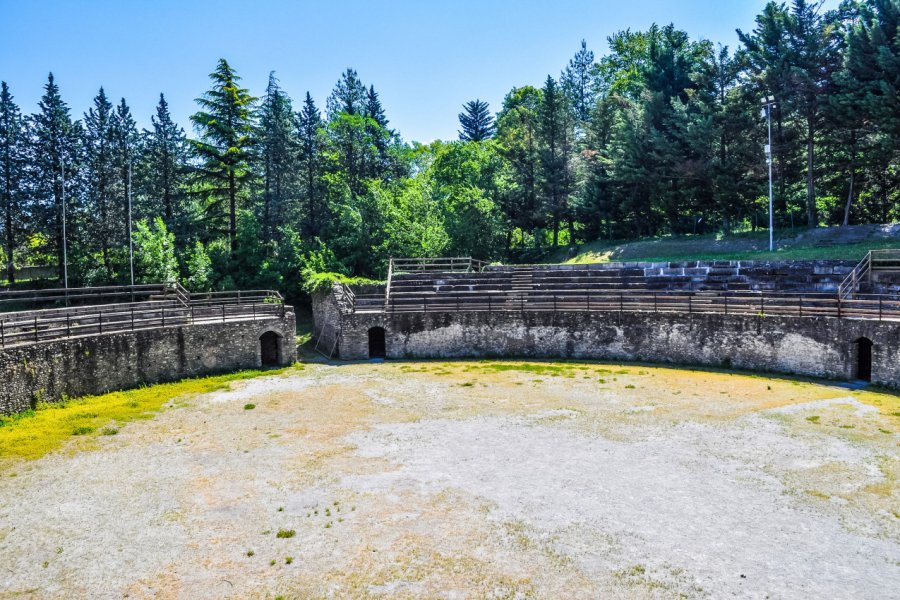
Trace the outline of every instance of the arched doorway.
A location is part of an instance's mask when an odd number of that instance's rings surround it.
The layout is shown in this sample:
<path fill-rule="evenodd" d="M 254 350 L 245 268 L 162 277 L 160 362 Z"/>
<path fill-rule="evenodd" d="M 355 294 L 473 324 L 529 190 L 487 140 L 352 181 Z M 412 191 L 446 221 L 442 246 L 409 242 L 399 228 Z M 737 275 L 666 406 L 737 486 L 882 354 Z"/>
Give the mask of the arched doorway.
<path fill-rule="evenodd" d="M 855 370 L 855 379 L 866 381 L 871 381 L 872 373 L 873 347 L 873 343 L 869 338 L 861 337 L 854 342 L 856 359 Z"/>
<path fill-rule="evenodd" d="M 260 338 L 260 353 L 262 366 L 277 366 L 281 363 L 279 338 L 281 337 L 275 332 L 269 331 L 262 334 Z"/>
<path fill-rule="evenodd" d="M 369 358 L 386 358 L 386 351 L 385 330 L 381 327 L 371 327 L 368 331 Z"/>

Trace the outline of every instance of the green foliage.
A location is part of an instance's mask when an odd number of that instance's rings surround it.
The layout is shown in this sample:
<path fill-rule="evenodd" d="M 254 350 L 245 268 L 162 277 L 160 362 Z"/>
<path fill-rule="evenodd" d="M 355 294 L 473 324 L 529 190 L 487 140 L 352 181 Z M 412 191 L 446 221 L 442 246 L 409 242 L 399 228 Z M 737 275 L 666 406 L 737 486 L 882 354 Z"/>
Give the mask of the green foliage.
<path fill-rule="evenodd" d="M 136 281 L 143 283 L 170 283 L 178 281 L 178 264 L 175 254 L 175 238 L 167 229 L 165 224 L 161 217 L 156 217 L 151 225 L 147 221 L 142 219 L 135 224 L 135 229 L 133 236 Z"/>
<path fill-rule="evenodd" d="M 342 283 L 348 285 L 359 285 L 380 284 L 384 282 L 360 277 L 349 277 L 340 273 L 326 272 L 318 272 L 307 271 L 304 276 L 303 290 L 308 293 L 321 292 L 326 292 L 330 290 L 334 283 Z"/>
<path fill-rule="evenodd" d="M 895 0 L 849 0 L 832 12 L 805 0 L 766 4 L 735 51 L 692 38 L 672 24 L 612 34 L 605 56 L 595 56 L 584 40 L 557 79 L 549 75 L 541 88 L 524 86 L 511 89 L 495 117 L 485 102 L 469 101 L 460 116 L 461 142 L 406 143 L 392 128 L 379 93 L 352 68 L 344 71 L 328 99 L 324 119 L 308 91 L 297 113 L 273 73 L 259 103 L 226 60 L 219 61 L 191 119 L 197 139 L 188 140 L 161 95 L 149 129 L 139 134 L 125 100 L 113 104 L 101 88 L 83 120 L 74 121 L 51 74 L 36 114 L 22 117 L 5 82 L 0 89 L 0 258 L 9 279 L 15 265 L 50 265 L 62 275 L 65 212 L 70 285 L 124 283 L 128 277 L 126 202 L 132 197 L 139 278 L 145 280 L 181 280 L 193 291 L 244 287 L 280 289 L 291 303 L 336 281 L 361 282 L 384 276 L 391 256 L 470 255 L 483 260 L 524 261 L 572 258 L 581 245 L 611 253 L 621 240 L 670 236 L 735 235 L 736 231 L 763 235 L 767 222 L 768 170 L 760 150 L 768 138 L 767 121 L 759 115 L 759 98 L 774 94 L 773 124 L 775 227 L 893 222 L 900 219 L 899 117 L 900 11 Z M 857 248 L 822 249 L 826 253 L 857 252 Z"/>

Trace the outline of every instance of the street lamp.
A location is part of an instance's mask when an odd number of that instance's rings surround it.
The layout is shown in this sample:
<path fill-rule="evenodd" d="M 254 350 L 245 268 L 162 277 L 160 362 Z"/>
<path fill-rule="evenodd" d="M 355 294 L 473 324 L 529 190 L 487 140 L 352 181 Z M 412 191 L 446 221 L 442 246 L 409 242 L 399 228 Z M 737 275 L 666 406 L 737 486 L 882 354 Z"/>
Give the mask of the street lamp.
<path fill-rule="evenodd" d="M 129 161 L 128 168 L 128 191 L 127 195 L 128 199 L 128 232 L 129 252 L 130 274 L 130 280 L 133 296 L 135 283 L 134 280 L 133 247 L 132 236 L 132 161 Z"/>
<path fill-rule="evenodd" d="M 773 232 L 774 228 L 773 207 L 773 181 L 772 138 L 771 109 L 776 105 L 774 96 L 769 96 L 764 97 L 761 102 L 763 106 L 762 111 L 762 116 L 767 119 L 768 129 L 768 143 L 765 147 L 765 151 L 769 177 L 769 252 L 774 251 L 774 243 Z"/>
<path fill-rule="evenodd" d="M 67 243 L 66 220 L 67 216 L 65 194 L 65 166 L 64 157 L 60 156 L 60 173 L 61 177 L 60 194 L 60 199 L 62 206 L 62 225 L 63 263 L 64 285 L 65 303 L 68 307 L 68 286 L 67 255 Z"/>

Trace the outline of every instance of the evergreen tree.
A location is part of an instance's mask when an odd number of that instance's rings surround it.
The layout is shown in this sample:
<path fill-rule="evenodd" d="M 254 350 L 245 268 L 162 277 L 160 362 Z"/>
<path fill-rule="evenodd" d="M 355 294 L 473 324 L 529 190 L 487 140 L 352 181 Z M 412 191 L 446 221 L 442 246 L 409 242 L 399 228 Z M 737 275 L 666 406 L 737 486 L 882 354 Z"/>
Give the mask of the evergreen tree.
<path fill-rule="evenodd" d="M 511 189 L 505 200 L 504 211 L 511 226 L 519 229 L 523 232 L 530 232 L 541 223 L 541 212 L 538 204 L 540 167 L 539 115 L 543 100 L 541 90 L 529 86 L 519 88 L 515 88 L 507 94 L 497 118 L 497 138 L 500 152 L 506 160 L 510 172 Z M 507 233 L 507 249 L 511 249 L 513 232 L 511 228 Z"/>
<path fill-rule="evenodd" d="M 565 220 L 569 222 L 570 243 L 574 243 L 574 223 L 569 208 L 569 199 L 572 189 L 572 175 L 570 162 L 571 140 L 571 122 L 569 105 L 558 84 L 549 74 L 542 91 L 543 100 L 539 115 L 539 129 L 542 149 L 540 153 L 541 175 L 541 188 L 545 210 L 549 216 L 553 233 L 552 243 L 555 248 L 559 245 L 559 232 L 561 220 Z"/>
<path fill-rule="evenodd" d="M 320 113 L 308 91 L 303 106 L 298 116 L 299 171 L 302 181 L 301 185 L 306 202 L 305 231 L 309 237 L 316 237 L 321 233 L 322 187 L 321 181 L 322 171 L 321 155 L 323 147 L 323 123 Z"/>
<path fill-rule="evenodd" d="M 116 109 L 116 116 L 114 122 L 115 145 L 114 146 L 119 176 L 118 186 L 121 210 L 127 214 L 129 197 L 133 195 L 133 185 L 135 164 L 141 154 L 140 144 L 141 140 L 129 107 L 123 97 Z M 116 232 L 121 232 L 124 237 L 118 236 L 125 244 L 129 235 L 127 218 L 123 218 Z"/>
<path fill-rule="evenodd" d="M 263 241 L 267 242 L 273 238 L 279 224 L 284 224 L 295 168 L 295 117 L 290 99 L 280 87 L 274 73 L 270 73 L 267 89 L 259 113 L 259 146 L 263 171 L 263 182 L 264 186 L 261 221 Z"/>
<path fill-rule="evenodd" d="M 812 3 L 805 0 L 794 0 L 788 27 L 789 44 L 792 54 L 792 82 L 794 89 L 796 106 L 805 121 L 807 172 L 807 225 L 814 228 L 818 223 L 815 186 L 816 172 L 815 149 L 817 130 L 821 123 L 823 99 L 833 86 L 832 78 L 839 65 L 839 56 L 836 50 L 839 40 L 835 34 L 834 13 L 822 15 L 817 11 L 822 3 Z"/>
<path fill-rule="evenodd" d="M 64 263 L 63 220 L 72 213 L 69 209 L 76 194 L 78 184 L 80 124 L 71 122 L 68 106 L 62 99 L 57 85 L 51 72 L 44 88 L 44 93 L 39 103 L 39 111 L 33 118 L 33 142 L 30 149 L 30 188 L 36 203 L 36 230 L 47 235 L 49 243 L 49 251 L 56 253 L 59 281 L 63 281 Z M 73 222 L 67 218 L 67 233 L 71 233 Z"/>
<path fill-rule="evenodd" d="M 799 169 L 794 158 L 798 150 L 798 137 L 789 122 L 793 92 L 791 80 L 792 74 L 792 62 L 789 38 L 790 15 L 784 5 L 771 0 L 756 18 L 756 27 L 752 33 L 737 32 L 744 47 L 738 57 L 746 63 L 752 89 L 758 99 L 773 95 L 776 101 L 772 115 L 774 128 L 772 150 L 775 163 L 775 175 L 777 179 L 777 192 L 774 197 L 776 212 L 786 215 L 788 211 L 788 182 L 799 175 Z"/>
<path fill-rule="evenodd" d="M 104 283 L 110 284 L 114 278 L 115 269 L 112 254 L 121 239 L 119 228 L 122 222 L 122 204 L 118 202 L 116 188 L 120 172 L 116 150 L 117 141 L 116 116 L 112 105 L 102 86 L 94 100 L 94 106 L 85 114 L 84 151 L 86 186 L 87 191 L 84 208 L 84 221 L 90 224 L 89 247 L 91 251 L 98 250 L 102 269 L 100 276 Z"/>
<path fill-rule="evenodd" d="M 463 104 L 463 112 L 458 115 L 459 121 L 462 128 L 459 132 L 459 140 L 464 141 L 480 142 L 492 138 L 495 132 L 495 125 L 493 116 L 491 116 L 488 103 L 477 99 Z"/>
<path fill-rule="evenodd" d="M 593 52 L 588 50 L 586 41 L 582 40 L 580 49 L 570 61 L 568 65 L 561 75 L 560 82 L 563 91 L 573 107 L 575 118 L 582 122 L 588 121 L 597 99 L 597 72 Z"/>
<path fill-rule="evenodd" d="M 190 117 L 199 134 L 199 140 L 192 140 L 193 147 L 202 164 L 197 171 L 197 177 L 208 197 L 207 214 L 213 228 L 218 228 L 223 212 L 227 217 L 227 234 L 232 255 L 236 249 L 237 233 L 237 214 L 239 202 L 244 200 L 254 176 L 251 166 L 253 146 L 253 106 L 256 99 L 246 89 L 239 87 L 240 78 L 225 59 L 220 59 L 216 69 L 210 76 L 214 86 L 197 100 L 202 110 Z"/>
<path fill-rule="evenodd" d="M 15 255 L 23 233 L 27 231 L 26 227 L 27 211 L 25 207 L 25 170 L 26 164 L 25 145 L 27 141 L 26 125 L 15 102 L 6 82 L 0 82 L 0 198 L 2 198 L 2 230 L 3 248 L 6 261 L 6 278 L 10 284 L 15 283 Z"/>
<path fill-rule="evenodd" d="M 327 101 L 327 107 L 329 120 L 333 119 L 340 114 L 357 115 L 365 112 L 367 97 L 367 91 L 365 86 L 360 80 L 355 69 L 348 68 L 342 75 Z"/>
<path fill-rule="evenodd" d="M 364 167 L 365 177 L 370 179 L 377 178 L 390 179 L 392 174 L 391 158 L 389 154 L 389 148 L 395 137 L 395 132 L 388 128 L 388 120 L 378 94 L 371 84 L 367 92 L 366 106 L 364 112 L 367 119 L 366 133 L 375 147 L 377 155 L 374 160 Z"/>
<path fill-rule="evenodd" d="M 177 240 L 184 236 L 184 186 L 188 165 L 188 149 L 184 130 L 173 121 L 164 95 L 161 93 L 155 116 L 151 116 L 152 130 L 144 130 L 144 159 L 143 170 L 144 194 L 147 200 L 143 216 L 161 215 L 169 230 L 174 232 Z"/>

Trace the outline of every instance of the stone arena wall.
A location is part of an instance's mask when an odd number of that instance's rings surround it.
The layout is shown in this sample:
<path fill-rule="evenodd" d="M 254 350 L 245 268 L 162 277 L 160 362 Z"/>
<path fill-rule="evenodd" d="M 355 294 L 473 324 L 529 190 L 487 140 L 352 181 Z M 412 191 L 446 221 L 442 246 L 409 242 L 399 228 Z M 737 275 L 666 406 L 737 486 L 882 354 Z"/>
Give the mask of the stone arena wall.
<path fill-rule="evenodd" d="M 815 317 L 740 316 L 708 314 L 573 312 L 522 312 L 468 312 L 452 313 L 342 314 L 339 350 L 341 359 L 368 359 L 368 330 L 373 327 L 384 327 L 387 358 L 511 357 L 622 360 L 726 367 L 848 380 L 856 378 L 857 340 L 864 337 L 873 341 L 872 382 L 900 388 L 900 323 Z"/>
<path fill-rule="evenodd" d="M 260 336 L 269 331 L 278 334 L 279 362 L 284 365 L 291 364 L 297 359 L 295 337 L 296 327 L 293 309 L 288 308 L 284 317 L 170 327 L 74 338 L 11 348 L 0 351 L 0 413 L 7 414 L 29 409 L 39 401 L 56 401 L 65 396 L 76 397 L 214 373 L 260 367 L 262 363 Z"/>

